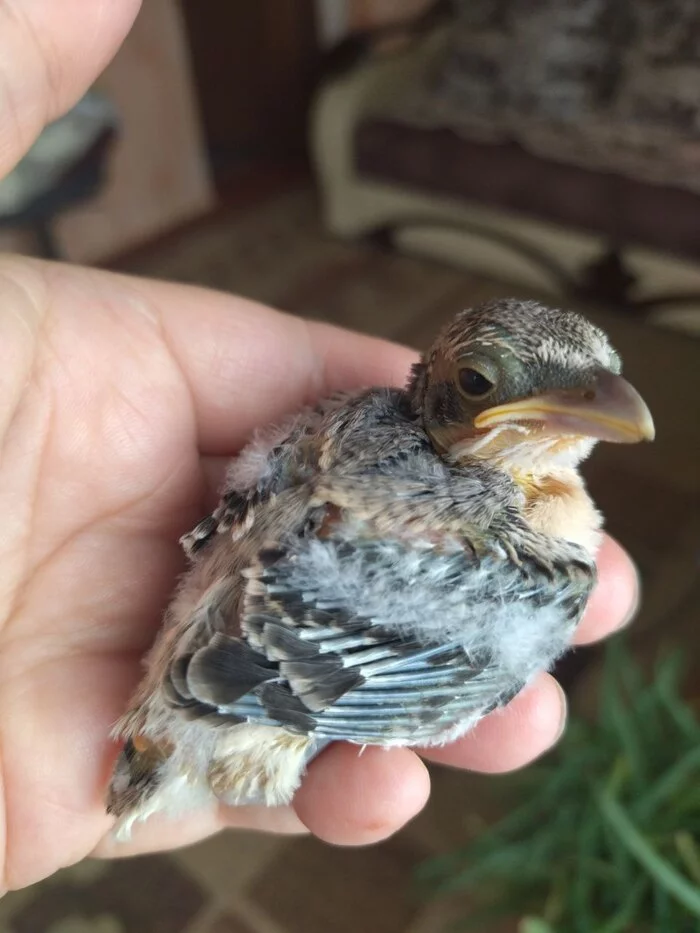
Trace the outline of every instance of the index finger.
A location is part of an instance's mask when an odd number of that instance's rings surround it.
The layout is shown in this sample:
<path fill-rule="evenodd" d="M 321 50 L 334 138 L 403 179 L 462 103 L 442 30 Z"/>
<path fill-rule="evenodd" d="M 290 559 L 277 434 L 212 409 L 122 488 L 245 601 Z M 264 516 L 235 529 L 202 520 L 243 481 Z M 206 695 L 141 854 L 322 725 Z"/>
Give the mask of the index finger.
<path fill-rule="evenodd" d="M 259 426 L 272 423 L 302 407 L 334 392 L 378 385 L 404 385 L 416 352 L 373 337 L 288 315 L 252 301 L 200 288 L 113 276 L 113 287 L 121 283 L 130 289 L 135 288 L 159 323 L 168 349 L 186 381 L 192 397 L 197 425 L 199 449 L 202 455 L 224 456 L 234 454 Z"/>
<path fill-rule="evenodd" d="M 640 586 L 637 571 L 630 557 L 617 541 L 607 535 L 603 539 L 597 556 L 598 580 L 576 633 L 574 643 L 580 645 L 587 644 L 601 639 L 627 624 L 635 614 L 640 597 Z"/>

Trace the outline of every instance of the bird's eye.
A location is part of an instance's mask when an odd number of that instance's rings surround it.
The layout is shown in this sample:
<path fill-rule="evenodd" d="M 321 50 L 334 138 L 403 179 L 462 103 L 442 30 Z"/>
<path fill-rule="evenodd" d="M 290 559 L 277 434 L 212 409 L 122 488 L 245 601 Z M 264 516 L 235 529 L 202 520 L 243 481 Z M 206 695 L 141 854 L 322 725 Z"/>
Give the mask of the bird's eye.
<path fill-rule="evenodd" d="M 494 387 L 494 383 L 476 369 L 470 368 L 462 368 L 459 372 L 459 380 L 460 386 L 465 395 L 472 398 L 481 398 L 487 395 Z"/>

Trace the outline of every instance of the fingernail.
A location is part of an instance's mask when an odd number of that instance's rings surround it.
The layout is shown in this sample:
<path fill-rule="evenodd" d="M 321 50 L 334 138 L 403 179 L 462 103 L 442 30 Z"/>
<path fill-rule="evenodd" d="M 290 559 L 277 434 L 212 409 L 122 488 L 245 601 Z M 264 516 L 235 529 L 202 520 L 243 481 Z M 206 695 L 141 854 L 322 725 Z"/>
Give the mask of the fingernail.
<path fill-rule="evenodd" d="M 568 700 L 566 694 L 558 681 L 555 681 L 561 700 L 561 717 L 557 733 L 553 744 L 559 741 L 563 734 L 566 728 L 568 717 Z"/>

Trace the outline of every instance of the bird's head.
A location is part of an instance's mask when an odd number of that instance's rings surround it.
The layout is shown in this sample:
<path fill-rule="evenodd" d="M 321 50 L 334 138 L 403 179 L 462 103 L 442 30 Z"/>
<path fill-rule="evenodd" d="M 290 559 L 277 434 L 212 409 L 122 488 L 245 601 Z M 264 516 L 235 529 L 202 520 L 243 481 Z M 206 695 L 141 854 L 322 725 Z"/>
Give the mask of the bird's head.
<path fill-rule="evenodd" d="M 435 447 L 455 462 L 475 457 L 489 460 L 509 471 L 545 472 L 556 466 L 576 466 L 599 440 L 628 443 L 654 439 L 654 427 L 650 412 L 638 392 L 620 376 L 621 360 L 603 332 L 577 313 L 544 307 L 536 302 L 511 299 L 491 302 L 459 313 L 415 368 L 408 388 L 411 401 Z"/>

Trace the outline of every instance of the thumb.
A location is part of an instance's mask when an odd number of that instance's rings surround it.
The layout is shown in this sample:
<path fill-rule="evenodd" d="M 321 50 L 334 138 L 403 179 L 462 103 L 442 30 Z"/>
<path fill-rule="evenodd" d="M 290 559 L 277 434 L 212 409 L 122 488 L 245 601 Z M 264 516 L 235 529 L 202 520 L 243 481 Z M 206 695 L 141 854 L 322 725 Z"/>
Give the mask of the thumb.
<path fill-rule="evenodd" d="M 142 0 L 0 0 L 0 179 L 9 172 L 30 147 L 45 125 L 60 116 L 78 100 L 114 55 L 130 28 L 139 9 Z"/>

